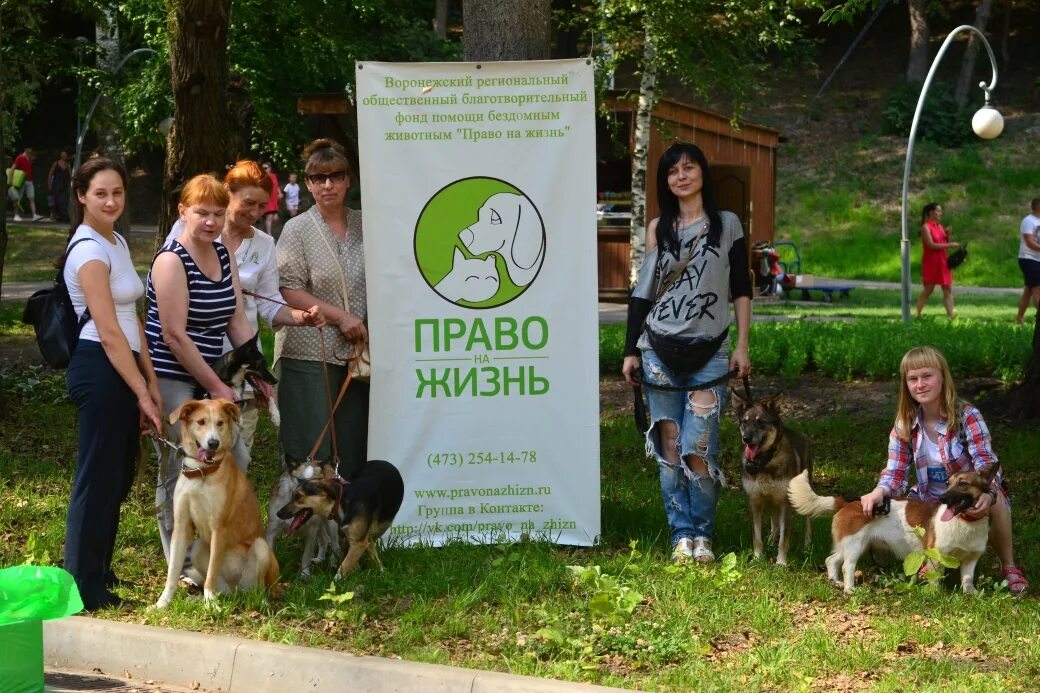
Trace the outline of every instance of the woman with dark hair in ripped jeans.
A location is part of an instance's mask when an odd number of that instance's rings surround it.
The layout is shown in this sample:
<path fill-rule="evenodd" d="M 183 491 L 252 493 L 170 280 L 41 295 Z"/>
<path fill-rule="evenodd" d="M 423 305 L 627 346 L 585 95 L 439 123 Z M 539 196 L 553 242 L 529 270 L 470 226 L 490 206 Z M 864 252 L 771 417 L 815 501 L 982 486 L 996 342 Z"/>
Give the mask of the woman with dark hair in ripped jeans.
<path fill-rule="evenodd" d="M 661 214 L 647 225 L 647 251 L 630 301 L 623 373 L 629 384 L 638 385 L 636 371 L 643 368 L 652 425 L 647 432 L 647 452 L 658 461 L 662 496 L 670 529 L 673 560 L 714 561 L 712 543 L 718 494 L 725 480 L 718 459 L 719 422 L 727 397 L 726 372 L 731 371 L 742 377 L 749 375 L 748 339 L 752 290 L 745 241 L 739 219 L 731 212 L 719 210 L 715 198 L 708 163 L 700 149 L 693 144 L 675 143 L 664 152 L 657 167 L 657 195 Z M 650 343 L 649 332 L 657 339 L 685 345 L 699 340 L 705 361 L 692 372 L 677 372 L 668 366 Z M 733 304 L 737 327 L 736 343 L 728 349 L 729 303 Z M 710 381 L 716 384 L 702 389 L 683 389 Z"/>

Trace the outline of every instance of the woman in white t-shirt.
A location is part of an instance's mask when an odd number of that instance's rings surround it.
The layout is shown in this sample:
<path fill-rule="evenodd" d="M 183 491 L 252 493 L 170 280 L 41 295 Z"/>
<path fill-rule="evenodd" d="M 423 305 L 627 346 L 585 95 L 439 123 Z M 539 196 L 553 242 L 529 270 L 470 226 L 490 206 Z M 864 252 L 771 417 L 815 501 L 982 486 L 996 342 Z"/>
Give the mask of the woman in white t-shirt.
<path fill-rule="evenodd" d="M 126 173 L 118 163 L 102 157 L 87 161 L 73 176 L 71 184 L 75 205 L 63 273 L 77 317 L 90 310 L 67 370 L 68 392 L 77 407 L 78 425 L 77 466 L 68 509 L 64 566 L 74 577 L 87 611 L 119 605 L 122 600 L 110 590 L 119 582 L 111 568 L 121 504 L 130 490 L 135 471 L 139 432 L 143 429 L 161 430 L 162 404 L 157 381 L 145 343 L 143 328 L 136 312 L 136 301 L 143 295 L 144 286 L 133 265 L 126 240 L 113 229 L 125 207 Z"/>

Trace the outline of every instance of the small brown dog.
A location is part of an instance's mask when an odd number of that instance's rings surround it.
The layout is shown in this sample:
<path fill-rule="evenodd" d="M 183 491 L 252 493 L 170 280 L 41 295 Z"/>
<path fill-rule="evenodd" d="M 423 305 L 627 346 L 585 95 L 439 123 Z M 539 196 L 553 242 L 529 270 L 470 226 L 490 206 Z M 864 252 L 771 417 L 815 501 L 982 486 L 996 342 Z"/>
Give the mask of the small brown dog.
<path fill-rule="evenodd" d="M 197 533 L 198 537 L 192 549 L 192 564 L 204 578 L 204 598 L 211 602 L 220 593 L 263 586 L 269 590 L 277 584 L 279 576 L 278 563 L 263 535 L 259 505 L 255 491 L 231 454 L 236 424 L 240 415 L 239 407 L 229 400 L 189 400 L 170 415 L 170 423 L 181 422 L 182 471 L 174 492 L 174 524 L 166 585 L 154 608 L 161 609 L 170 605 L 178 585 L 178 579 L 192 535 Z"/>
<path fill-rule="evenodd" d="M 735 389 L 731 388 L 731 402 L 737 418 L 743 445 L 742 466 L 742 485 L 748 496 L 753 522 L 753 547 L 755 558 L 763 558 L 762 522 L 763 511 L 769 509 L 771 518 L 770 540 L 778 544 L 777 565 L 786 565 L 794 518 L 788 499 L 788 483 L 800 473 L 812 468 L 808 442 L 802 434 L 786 427 L 780 418 L 779 407 L 783 394 L 777 394 L 755 402 L 744 399 Z M 811 540 L 811 523 L 806 519 L 804 542 L 807 547 Z"/>

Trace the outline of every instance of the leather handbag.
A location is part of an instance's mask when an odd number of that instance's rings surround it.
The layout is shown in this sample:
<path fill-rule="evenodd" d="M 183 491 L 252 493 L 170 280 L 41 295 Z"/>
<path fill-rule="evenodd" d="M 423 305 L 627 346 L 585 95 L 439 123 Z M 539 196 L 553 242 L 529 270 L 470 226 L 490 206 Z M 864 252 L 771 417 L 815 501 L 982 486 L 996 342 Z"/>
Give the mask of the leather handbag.
<path fill-rule="evenodd" d="M 951 271 L 961 265 L 966 259 L 968 255 L 967 245 L 963 244 L 957 248 L 947 256 L 947 266 Z"/>

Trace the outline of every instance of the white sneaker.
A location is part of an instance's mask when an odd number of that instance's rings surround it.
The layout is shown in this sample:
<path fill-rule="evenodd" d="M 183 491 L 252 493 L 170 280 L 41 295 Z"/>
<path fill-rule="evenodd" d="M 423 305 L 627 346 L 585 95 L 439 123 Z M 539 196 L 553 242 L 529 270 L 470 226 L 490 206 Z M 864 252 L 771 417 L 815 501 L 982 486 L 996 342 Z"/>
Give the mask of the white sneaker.
<path fill-rule="evenodd" d="M 694 544 L 692 539 L 688 538 L 680 538 L 673 547 L 672 556 L 673 562 L 682 563 L 694 557 Z"/>
<path fill-rule="evenodd" d="M 35 222 L 43 219 L 43 215 L 35 214 L 31 219 L 31 221 Z"/>
<path fill-rule="evenodd" d="M 19 222 L 24 220 L 16 213 L 13 218 L 14 221 Z"/>

